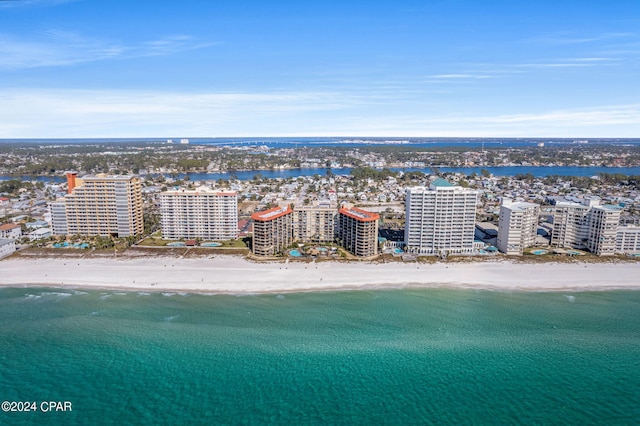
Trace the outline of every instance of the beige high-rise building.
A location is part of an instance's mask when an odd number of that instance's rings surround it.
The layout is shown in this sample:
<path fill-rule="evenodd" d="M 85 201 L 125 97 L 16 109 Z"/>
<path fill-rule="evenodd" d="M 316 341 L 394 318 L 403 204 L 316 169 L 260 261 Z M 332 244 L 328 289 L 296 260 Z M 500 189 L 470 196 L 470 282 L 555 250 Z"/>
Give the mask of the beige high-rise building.
<path fill-rule="evenodd" d="M 142 191 L 141 182 L 139 177 L 128 175 L 110 176 L 103 174 L 78 178 L 76 173 L 67 172 L 68 193 L 65 197 L 50 204 L 53 230 L 54 235 L 110 236 L 125 237 L 141 234 L 144 230 Z"/>
<path fill-rule="evenodd" d="M 253 253 L 258 256 L 272 256 L 281 252 L 293 242 L 293 210 L 288 206 L 283 207 L 276 207 L 265 211 L 257 212 L 252 215 L 254 229 L 253 242 Z"/>
<path fill-rule="evenodd" d="M 587 248 L 588 230 L 588 215 L 590 208 L 590 203 L 595 202 L 594 200 L 585 200 L 585 203 L 565 202 L 557 202 L 554 207 L 553 214 L 553 226 L 551 240 L 551 245 L 555 247 L 567 247 L 579 249 Z"/>
<path fill-rule="evenodd" d="M 569 202 L 557 202 L 554 208 L 554 221 L 551 242 L 551 246 L 586 249 L 597 255 L 612 255 L 616 253 L 616 241 L 618 232 L 621 210 L 620 206 L 600 205 L 600 201 L 595 199 L 585 199 L 581 203 Z"/>
<path fill-rule="evenodd" d="M 504 198 L 500 210 L 497 243 L 497 248 L 503 253 L 511 255 L 523 255 L 523 249 L 534 245 L 537 232 L 538 218 L 540 209 L 539 204 L 523 202 L 514 202 L 510 199 Z"/>
<path fill-rule="evenodd" d="M 294 239 L 306 242 L 333 242 L 335 238 L 335 226 L 337 211 L 335 207 L 305 206 L 296 206 L 293 213 L 293 225 Z"/>
<path fill-rule="evenodd" d="M 621 209 L 617 206 L 603 205 L 594 207 L 589 211 L 588 234 L 588 249 L 593 253 L 600 256 L 605 255 L 614 255 L 616 252 L 616 241 L 620 219 Z"/>
<path fill-rule="evenodd" d="M 167 191 L 160 194 L 160 206 L 162 234 L 164 239 L 201 238 L 211 240 L 228 240 L 237 238 L 238 232 L 238 205 L 236 192 L 219 192 L 203 186 L 193 190 L 183 190 Z"/>
<path fill-rule="evenodd" d="M 366 257 L 378 255 L 378 221 L 380 217 L 377 213 L 370 212 L 354 207 L 349 208 L 343 208 L 339 209 L 336 230 L 336 238 L 344 248 L 356 256 L 361 257 Z"/>

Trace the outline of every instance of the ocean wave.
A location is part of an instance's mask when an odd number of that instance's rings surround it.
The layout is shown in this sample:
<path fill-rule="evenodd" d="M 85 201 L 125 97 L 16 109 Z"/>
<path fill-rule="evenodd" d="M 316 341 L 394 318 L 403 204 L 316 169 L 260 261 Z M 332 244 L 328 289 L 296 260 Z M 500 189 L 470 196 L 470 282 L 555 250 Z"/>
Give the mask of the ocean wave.
<path fill-rule="evenodd" d="M 29 300 L 32 299 L 39 299 L 43 296 L 42 295 L 26 294 L 25 297 L 25 299 Z"/>
<path fill-rule="evenodd" d="M 44 296 L 52 296 L 56 298 L 56 299 L 60 299 L 69 297 L 73 295 L 73 293 L 52 292 L 51 292 L 42 292 L 41 295 Z"/>

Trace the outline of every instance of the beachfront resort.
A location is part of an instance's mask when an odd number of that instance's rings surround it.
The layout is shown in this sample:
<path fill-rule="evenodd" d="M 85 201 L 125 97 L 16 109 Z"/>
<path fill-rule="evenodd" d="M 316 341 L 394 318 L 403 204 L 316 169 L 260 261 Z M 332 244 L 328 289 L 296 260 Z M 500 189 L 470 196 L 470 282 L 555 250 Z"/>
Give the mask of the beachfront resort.
<path fill-rule="evenodd" d="M 587 253 L 599 256 L 640 255 L 640 220 L 625 214 L 625 203 L 606 203 L 598 196 L 546 196 L 542 202 L 526 201 L 516 193 L 473 188 L 457 175 L 443 177 L 426 175 L 421 184 L 411 181 L 403 187 L 396 178 L 387 177 L 382 184 L 403 192 L 404 197 L 394 196 L 392 201 L 361 202 L 339 199 L 346 189 L 348 177 L 325 177 L 312 186 L 308 180 L 278 187 L 283 193 L 275 196 L 268 193 L 259 201 L 247 203 L 246 186 L 241 182 L 199 182 L 198 187 L 189 181 L 159 192 L 149 191 L 149 178 L 135 175 L 80 175 L 76 172 L 66 172 L 64 183 L 55 185 L 54 200 L 50 201 L 42 219 L 30 222 L 17 215 L 0 225 L 0 238 L 24 243 L 28 240 L 54 247 L 89 247 L 91 243 L 76 241 L 71 245 L 67 239 L 97 236 L 114 240 L 124 238 L 132 244 L 143 242 L 145 232 L 151 235 L 157 246 L 221 246 L 223 241 L 241 241 L 257 258 L 301 257 L 306 256 L 317 257 L 374 259 L 385 252 L 409 261 L 417 256 L 437 256 L 442 258 L 453 255 L 484 256 L 500 252 L 507 255 L 548 254 L 581 255 Z M 156 228 L 145 230 L 144 217 L 151 217 L 147 211 L 156 211 L 158 220 Z M 493 222 L 479 220 L 496 199 L 497 204 Z M 10 254 L 15 244 L 3 251 L 4 257 Z M 485 177 L 481 187 L 491 181 L 491 177 Z M 372 187 L 380 184 L 370 180 Z"/>

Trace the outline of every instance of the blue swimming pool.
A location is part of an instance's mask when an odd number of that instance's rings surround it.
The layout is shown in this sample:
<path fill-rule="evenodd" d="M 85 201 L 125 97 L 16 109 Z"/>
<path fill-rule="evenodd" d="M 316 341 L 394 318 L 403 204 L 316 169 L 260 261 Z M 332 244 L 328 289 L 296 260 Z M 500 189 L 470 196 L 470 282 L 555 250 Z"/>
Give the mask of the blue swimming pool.
<path fill-rule="evenodd" d="M 301 257 L 302 255 L 300 251 L 296 249 L 294 249 L 289 251 L 289 255 L 293 257 Z"/>
<path fill-rule="evenodd" d="M 218 247 L 222 246 L 222 244 L 217 242 L 206 242 L 201 244 L 201 247 Z"/>
<path fill-rule="evenodd" d="M 174 242 L 166 244 L 168 245 L 166 246 L 170 247 L 184 247 L 186 246 L 185 243 L 181 242 Z"/>

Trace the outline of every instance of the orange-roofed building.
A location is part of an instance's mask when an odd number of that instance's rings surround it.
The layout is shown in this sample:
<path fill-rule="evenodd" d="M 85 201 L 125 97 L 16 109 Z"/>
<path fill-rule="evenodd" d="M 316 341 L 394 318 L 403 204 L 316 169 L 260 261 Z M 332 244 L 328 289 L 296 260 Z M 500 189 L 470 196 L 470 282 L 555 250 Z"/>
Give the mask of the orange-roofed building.
<path fill-rule="evenodd" d="M 67 176 L 70 193 L 63 198 L 49 203 L 52 219 L 53 235 L 76 235 L 91 236 L 95 235 L 125 237 L 141 234 L 144 230 L 143 213 L 142 184 L 139 177 L 131 175 L 122 175 L 112 176 L 101 174 L 79 178 L 75 172 L 68 172 Z"/>
<path fill-rule="evenodd" d="M 336 230 L 337 238 L 341 245 L 347 250 L 356 256 L 361 257 L 366 257 L 378 255 L 378 223 L 380 216 L 376 213 L 369 212 L 355 207 L 349 208 L 341 208 L 338 213 L 338 218 Z"/>
<path fill-rule="evenodd" d="M 293 210 L 288 206 L 283 207 L 277 207 L 267 210 L 255 213 L 251 216 L 254 224 L 253 249 L 253 253 L 258 256 L 271 256 L 280 252 L 293 243 Z"/>
<path fill-rule="evenodd" d="M 20 225 L 14 224 L 10 224 L 6 224 L 0 225 L 0 239 L 9 239 L 14 240 L 22 236 L 22 230 Z"/>

